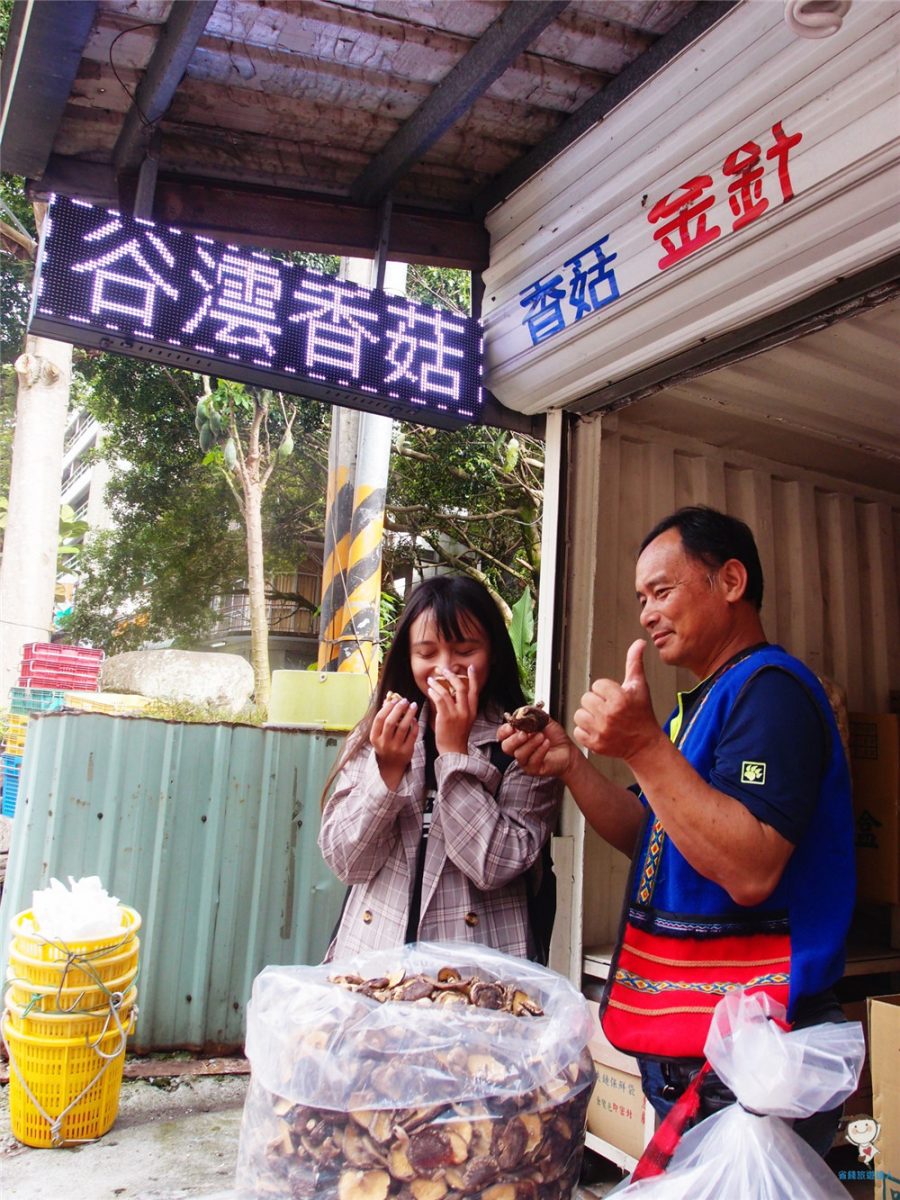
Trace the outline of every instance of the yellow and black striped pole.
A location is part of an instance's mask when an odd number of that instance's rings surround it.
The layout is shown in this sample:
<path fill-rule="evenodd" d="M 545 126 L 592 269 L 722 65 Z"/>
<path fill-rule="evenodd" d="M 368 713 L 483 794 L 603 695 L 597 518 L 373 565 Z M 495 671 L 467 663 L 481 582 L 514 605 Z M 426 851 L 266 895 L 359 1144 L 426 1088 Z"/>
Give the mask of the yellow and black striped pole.
<path fill-rule="evenodd" d="M 326 504 L 326 523 L 318 661 L 318 670 L 367 673 L 374 687 L 379 669 L 381 574 L 384 513 L 393 421 L 380 415 L 337 407 L 333 408 Z M 377 273 L 371 260 L 344 259 L 343 276 L 363 286 L 371 286 Z M 401 263 L 385 263 L 384 289 L 401 294 L 405 292 L 407 266 Z"/>
<path fill-rule="evenodd" d="M 336 408 L 333 413 L 332 458 L 330 462 L 318 669 L 367 673 L 374 684 L 377 677 L 384 511 L 392 422 L 388 417 Z"/>

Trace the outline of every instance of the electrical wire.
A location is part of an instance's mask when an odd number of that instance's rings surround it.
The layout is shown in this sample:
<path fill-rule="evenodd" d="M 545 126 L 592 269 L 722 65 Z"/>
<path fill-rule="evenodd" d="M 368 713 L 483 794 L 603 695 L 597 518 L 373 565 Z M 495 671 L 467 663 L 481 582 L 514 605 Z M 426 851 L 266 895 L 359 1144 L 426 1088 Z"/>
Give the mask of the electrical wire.
<path fill-rule="evenodd" d="M 113 58 L 113 49 L 119 39 L 128 34 L 144 28 L 160 28 L 155 22 L 146 22 L 121 31 L 115 36 L 110 44 L 108 54 L 108 62 L 114 76 L 124 92 L 128 97 L 145 127 L 152 128 L 154 123 L 146 117 L 136 98 L 136 94 L 130 91 L 117 71 Z"/>

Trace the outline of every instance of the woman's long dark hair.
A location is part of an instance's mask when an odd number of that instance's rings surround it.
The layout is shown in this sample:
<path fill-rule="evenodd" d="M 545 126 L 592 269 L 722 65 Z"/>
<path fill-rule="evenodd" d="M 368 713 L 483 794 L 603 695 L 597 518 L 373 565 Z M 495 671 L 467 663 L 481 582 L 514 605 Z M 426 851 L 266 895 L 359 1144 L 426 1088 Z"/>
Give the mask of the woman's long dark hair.
<path fill-rule="evenodd" d="M 323 803 L 338 772 L 351 755 L 367 740 L 375 715 L 383 704 L 386 693 L 392 691 L 421 706 L 427 698 L 416 685 L 410 665 L 410 632 L 412 624 L 423 613 L 432 613 L 438 631 L 443 638 L 453 641 L 464 640 L 471 622 L 476 622 L 486 633 L 491 652 L 489 674 L 479 698 L 480 711 L 492 702 L 505 710 L 511 710 L 525 703 L 519 667 L 512 642 L 502 613 L 487 588 L 476 580 L 464 575 L 439 575 L 419 583 L 410 592 L 381 669 L 379 682 L 367 711 L 349 735 L 323 790 Z"/>

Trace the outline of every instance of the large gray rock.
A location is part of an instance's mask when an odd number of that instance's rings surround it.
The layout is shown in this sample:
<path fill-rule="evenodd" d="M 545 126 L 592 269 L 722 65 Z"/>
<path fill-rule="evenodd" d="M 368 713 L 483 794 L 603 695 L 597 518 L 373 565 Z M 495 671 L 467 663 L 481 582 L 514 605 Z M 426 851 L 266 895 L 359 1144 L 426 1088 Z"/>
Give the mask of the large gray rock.
<path fill-rule="evenodd" d="M 188 702 L 200 705 L 209 704 L 236 713 L 245 708 L 253 692 L 254 676 L 250 663 L 239 655 L 166 649 L 156 649 L 121 653 L 106 659 L 101 666 L 100 687 L 106 691 L 137 694 L 157 699 Z"/>

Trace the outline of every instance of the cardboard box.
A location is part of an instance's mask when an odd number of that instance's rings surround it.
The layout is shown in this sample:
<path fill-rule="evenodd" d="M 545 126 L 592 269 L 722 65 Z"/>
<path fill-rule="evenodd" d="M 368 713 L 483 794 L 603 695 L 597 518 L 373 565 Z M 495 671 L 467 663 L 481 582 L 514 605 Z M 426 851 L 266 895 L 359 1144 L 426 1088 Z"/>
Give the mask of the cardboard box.
<path fill-rule="evenodd" d="M 587 1126 L 588 1132 L 610 1144 L 635 1160 L 639 1159 L 654 1130 L 655 1114 L 643 1094 L 637 1061 L 614 1048 L 604 1036 L 599 1024 L 597 1003 L 588 1001 L 594 1019 L 595 1033 L 588 1044 L 597 1069 L 597 1080 L 588 1107 Z"/>
<path fill-rule="evenodd" d="M 874 1144 L 877 1151 L 872 1164 L 875 1170 L 875 1197 L 879 1200 L 891 1200 L 900 1195 L 900 994 L 868 998 L 869 1022 L 869 1037 L 873 1098 L 873 1117 L 880 1127 Z"/>
<path fill-rule="evenodd" d="M 893 714 L 851 713 L 849 718 L 850 732 L 850 763 L 852 776 L 856 835 L 857 893 L 859 901 L 888 904 L 900 904 L 900 717 Z"/>
<path fill-rule="evenodd" d="M 856 1001 L 843 1002 L 841 1006 L 847 1021 L 858 1022 L 862 1025 L 866 1047 L 866 1053 L 856 1089 L 844 1102 L 843 1113 L 846 1118 L 857 1116 L 871 1116 L 873 1104 L 868 1028 L 868 1001 L 864 999 Z M 843 1141 L 842 1134 L 838 1133 L 838 1138 Z"/>

